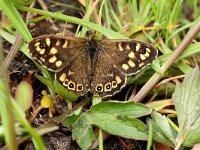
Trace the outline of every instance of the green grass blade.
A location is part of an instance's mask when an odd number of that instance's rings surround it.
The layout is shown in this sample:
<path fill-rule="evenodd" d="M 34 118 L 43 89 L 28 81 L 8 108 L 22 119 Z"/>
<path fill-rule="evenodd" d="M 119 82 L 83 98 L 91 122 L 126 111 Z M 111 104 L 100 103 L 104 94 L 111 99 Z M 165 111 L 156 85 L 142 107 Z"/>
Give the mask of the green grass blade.
<path fill-rule="evenodd" d="M 12 24 L 20 33 L 25 41 L 29 41 L 33 38 L 32 37 L 23 20 L 17 10 L 14 6 L 12 2 L 9 0 L 0 0 L 0 7 L 12 23 Z"/>
<path fill-rule="evenodd" d="M 78 18 L 65 15 L 61 14 L 57 14 L 50 12 L 49 12 L 42 10 L 31 8 L 26 7 L 18 5 L 16 5 L 17 8 L 24 11 L 28 11 L 33 13 L 37 13 L 39 14 L 48 16 L 56 19 L 65 21 L 81 25 L 85 27 L 87 27 L 99 32 L 103 34 L 109 38 L 122 39 L 127 39 L 127 37 L 119 33 L 109 29 L 88 21 L 83 20 Z"/>

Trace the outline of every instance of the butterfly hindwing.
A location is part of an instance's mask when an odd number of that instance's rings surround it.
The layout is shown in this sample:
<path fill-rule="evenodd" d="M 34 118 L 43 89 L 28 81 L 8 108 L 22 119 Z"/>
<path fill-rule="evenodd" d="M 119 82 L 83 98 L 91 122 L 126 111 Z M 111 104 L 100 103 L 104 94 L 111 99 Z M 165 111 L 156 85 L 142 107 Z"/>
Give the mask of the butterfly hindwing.
<path fill-rule="evenodd" d="M 84 48 L 83 48 L 79 50 L 79 54 L 74 57 L 75 58 L 71 60 L 68 65 L 58 72 L 56 73 L 56 77 L 57 81 L 70 91 L 72 91 L 80 95 L 82 95 L 86 94 L 89 90 L 90 86 L 89 69 L 89 63 L 90 65 L 89 59 L 90 61 L 88 51 Z"/>
<path fill-rule="evenodd" d="M 101 49 L 95 61 L 96 66 L 93 73 L 93 77 L 91 83 L 91 91 L 94 95 L 98 96 L 105 97 L 111 96 L 120 91 L 121 89 L 125 84 L 126 77 L 114 64 L 111 57 L 107 55 L 104 54 Z"/>

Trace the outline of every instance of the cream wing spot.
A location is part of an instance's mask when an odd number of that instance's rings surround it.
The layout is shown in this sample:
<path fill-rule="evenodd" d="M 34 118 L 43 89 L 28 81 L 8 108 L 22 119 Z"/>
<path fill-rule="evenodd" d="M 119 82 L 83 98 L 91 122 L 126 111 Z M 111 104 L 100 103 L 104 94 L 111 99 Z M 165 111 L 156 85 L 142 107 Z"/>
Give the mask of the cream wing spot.
<path fill-rule="evenodd" d="M 139 51 L 140 49 L 140 44 L 137 44 L 136 47 L 136 51 Z"/>
<path fill-rule="evenodd" d="M 65 81 L 66 75 L 64 72 L 59 78 L 60 81 L 63 82 Z"/>
<path fill-rule="evenodd" d="M 106 84 L 105 83 L 104 90 L 105 92 L 110 91 L 111 91 L 112 87 L 111 88 L 111 83 L 110 82 Z"/>
<path fill-rule="evenodd" d="M 146 48 L 146 50 L 149 54 L 151 52 L 149 48 Z"/>
<path fill-rule="evenodd" d="M 62 47 L 65 48 L 67 48 L 68 44 L 68 41 L 66 39 L 65 42 Z"/>
<path fill-rule="evenodd" d="M 124 70 L 128 70 L 129 68 L 130 67 L 126 64 L 123 64 L 122 67 Z"/>
<path fill-rule="evenodd" d="M 134 52 L 130 52 L 128 55 L 128 57 L 134 59 L 135 57 L 135 56 Z"/>
<path fill-rule="evenodd" d="M 56 56 L 52 56 L 49 60 L 50 63 L 54 63 L 57 59 Z"/>
<path fill-rule="evenodd" d="M 140 67 L 144 66 L 144 63 L 143 62 L 139 64 L 139 68 Z"/>
<path fill-rule="evenodd" d="M 99 92 L 103 92 L 103 85 L 101 84 L 97 84 L 96 88 L 95 86 L 95 91 Z"/>
<path fill-rule="evenodd" d="M 53 46 L 50 50 L 50 53 L 48 53 L 53 55 L 57 53 L 58 52 L 56 48 L 54 47 Z"/>
<path fill-rule="evenodd" d="M 60 60 L 55 63 L 56 67 L 60 67 L 62 65 L 62 61 Z"/>
<path fill-rule="evenodd" d="M 118 42 L 118 45 L 119 51 L 123 51 L 123 49 L 120 42 L 119 44 Z"/>
<path fill-rule="evenodd" d="M 134 62 L 131 60 L 130 61 L 129 59 L 128 64 L 130 67 L 135 67 L 136 66 Z"/>
<path fill-rule="evenodd" d="M 42 55 L 45 53 L 45 49 L 42 49 L 38 52 Z"/>
<path fill-rule="evenodd" d="M 67 79 L 66 79 L 63 81 L 63 85 L 66 87 L 68 87 L 69 80 Z"/>
<path fill-rule="evenodd" d="M 36 51 L 39 52 L 41 51 L 40 47 L 38 47 L 40 46 L 36 47 Z"/>
<path fill-rule="evenodd" d="M 83 85 L 81 84 L 77 84 L 77 88 L 76 91 L 83 91 Z"/>
<path fill-rule="evenodd" d="M 40 59 L 42 62 L 46 62 L 45 61 L 44 57 L 40 57 Z"/>
<path fill-rule="evenodd" d="M 141 60 L 145 60 L 146 59 L 145 55 L 141 54 L 140 55 Z"/>
<path fill-rule="evenodd" d="M 149 52 L 145 52 L 147 53 L 143 55 L 145 55 L 145 57 L 149 57 L 150 56 Z"/>
<path fill-rule="evenodd" d="M 112 88 L 116 88 L 117 86 L 117 82 L 116 81 L 112 81 Z"/>
<path fill-rule="evenodd" d="M 58 47 L 59 47 L 61 43 L 60 44 L 60 40 L 57 40 L 56 44 L 54 44 Z"/>
<path fill-rule="evenodd" d="M 122 82 L 122 81 L 120 77 L 118 76 L 116 76 L 115 79 L 118 85 L 119 84 Z"/>
<path fill-rule="evenodd" d="M 46 45 L 49 46 L 50 46 L 51 40 L 50 42 L 50 38 L 46 38 Z"/>
<path fill-rule="evenodd" d="M 130 50 L 131 49 L 129 44 L 126 44 L 126 50 Z"/>
<path fill-rule="evenodd" d="M 34 46 L 37 47 L 40 45 L 40 42 L 36 42 Z"/>
<path fill-rule="evenodd" d="M 75 83 L 71 81 L 69 81 L 68 85 L 68 89 L 74 91 L 75 91 Z"/>

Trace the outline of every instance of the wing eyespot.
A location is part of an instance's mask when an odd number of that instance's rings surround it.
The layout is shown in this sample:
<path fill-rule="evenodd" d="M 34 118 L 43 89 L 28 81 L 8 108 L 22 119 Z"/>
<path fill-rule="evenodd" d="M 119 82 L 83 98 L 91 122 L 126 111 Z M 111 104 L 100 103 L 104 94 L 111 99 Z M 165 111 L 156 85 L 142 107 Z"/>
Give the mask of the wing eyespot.
<path fill-rule="evenodd" d="M 41 43 L 40 43 L 39 47 L 40 49 L 44 49 L 45 48 L 45 44 Z"/>
<path fill-rule="evenodd" d="M 117 82 L 116 81 L 112 81 L 112 88 L 116 88 L 117 86 Z"/>
<path fill-rule="evenodd" d="M 107 86 L 106 84 L 106 88 L 108 91 L 111 87 L 111 85 L 109 83 Z"/>
<path fill-rule="evenodd" d="M 74 88 L 74 84 L 72 83 L 70 83 L 69 86 L 69 88 Z"/>
<path fill-rule="evenodd" d="M 82 91 L 83 89 L 83 85 L 78 85 L 77 87 L 77 91 Z"/>
<path fill-rule="evenodd" d="M 109 83 L 105 84 L 104 90 L 105 92 L 113 90 L 112 89 L 110 81 Z"/>
<path fill-rule="evenodd" d="M 146 49 L 142 49 L 141 52 L 141 54 L 144 54 L 142 55 L 146 54 Z"/>
<path fill-rule="evenodd" d="M 103 87 L 102 84 L 100 84 L 96 86 L 96 91 L 98 92 L 102 92 L 103 91 Z"/>

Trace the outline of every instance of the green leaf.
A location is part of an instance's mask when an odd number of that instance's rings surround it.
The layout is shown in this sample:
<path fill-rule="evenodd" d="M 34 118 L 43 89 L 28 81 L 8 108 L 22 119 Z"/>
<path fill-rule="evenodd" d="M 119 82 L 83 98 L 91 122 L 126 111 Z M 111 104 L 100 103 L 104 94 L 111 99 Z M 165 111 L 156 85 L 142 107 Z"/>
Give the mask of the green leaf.
<path fill-rule="evenodd" d="M 54 87 L 54 91 L 63 97 L 68 101 L 72 102 L 77 100 L 80 95 L 78 95 L 73 92 L 69 91 L 62 85 L 57 81 L 55 79 L 53 83 Z"/>
<path fill-rule="evenodd" d="M 29 109 L 31 107 L 33 98 L 33 91 L 31 86 L 28 82 L 22 81 L 18 86 L 16 90 L 15 97 L 16 100 L 21 107 L 22 105 L 22 107 L 24 110 L 25 111 Z"/>
<path fill-rule="evenodd" d="M 74 114 L 66 118 L 65 119 L 63 123 L 64 126 L 69 128 L 70 127 L 73 125 L 74 125 L 74 124 L 80 116 Z"/>
<path fill-rule="evenodd" d="M 164 143 L 163 144 L 171 147 L 175 147 L 174 146 L 173 142 L 167 138 L 166 137 L 158 126 L 155 121 L 149 118 L 147 120 L 147 124 L 151 124 L 150 123 L 152 124 L 153 132 L 153 139 L 158 142 L 160 143 Z"/>
<path fill-rule="evenodd" d="M 158 127 L 165 138 L 165 139 L 170 141 L 173 145 L 174 147 L 175 143 L 175 141 L 174 143 L 175 139 L 173 133 L 173 131 L 172 131 L 170 126 L 168 122 L 166 117 L 165 116 L 160 114 L 156 112 L 153 112 L 152 115 L 152 117 L 155 122 L 157 126 Z M 166 142 L 162 143 L 165 144 L 165 143 Z"/>
<path fill-rule="evenodd" d="M 90 28 L 101 33 L 110 38 L 121 39 L 128 39 L 127 37 L 122 34 L 121 34 L 118 32 L 116 32 L 112 30 L 96 24 L 91 22 L 74 17 L 61 14 L 59 14 L 51 12 L 46 11 L 33 8 L 31 8 L 19 5 L 16 4 L 15 6 L 19 9 L 24 11 L 28 11 L 30 12 L 39 14 L 51 17 L 56 19 L 65 21 L 73 23 L 86 27 Z"/>
<path fill-rule="evenodd" d="M 200 141 L 200 106 L 200 94 L 199 90 L 200 84 L 200 72 L 198 68 L 196 68 L 189 74 L 187 74 L 181 86 L 177 85 L 174 93 L 172 97 L 173 98 L 178 117 L 178 122 L 180 130 L 177 139 L 178 139 L 177 143 L 180 145 L 181 142 L 184 146 L 189 147 L 193 146 L 195 143 L 199 143 Z"/>
<path fill-rule="evenodd" d="M 7 32 L 2 29 L 0 29 L 0 35 L 7 41 L 12 44 L 15 42 L 16 36 L 13 35 L 8 32 Z M 30 55 L 27 49 L 27 45 L 23 42 L 22 43 L 20 49 L 26 56 L 30 58 Z"/>
<path fill-rule="evenodd" d="M 81 148 L 88 149 L 91 143 L 94 139 L 93 132 L 91 126 L 92 125 L 94 125 L 113 135 L 116 135 L 121 136 L 127 138 L 142 140 L 147 140 L 147 136 L 146 127 L 144 123 L 139 120 L 134 118 L 144 116 L 148 111 L 149 113 L 149 108 L 141 104 L 136 104 L 132 102 L 118 102 L 114 101 L 116 102 L 103 102 L 99 103 L 92 107 L 90 111 L 81 115 L 77 120 L 74 125 L 73 133 L 73 137 L 78 143 Z M 71 123 L 69 123 L 71 119 L 70 118 L 66 124 L 68 125 Z M 90 137 L 87 140 L 86 137 Z M 71 120 L 76 119 L 75 117 Z"/>
<path fill-rule="evenodd" d="M 25 6 L 29 6 L 33 1 L 34 0 L 12 0 L 13 3 Z"/>
<path fill-rule="evenodd" d="M 21 34 L 23 38 L 26 42 L 31 40 L 32 38 L 32 37 L 27 27 L 17 10 L 11 1 L 12 0 L 0 0 L 0 7 L 12 23 L 12 24 Z"/>
<path fill-rule="evenodd" d="M 95 136 L 91 127 L 92 122 L 91 124 L 90 116 L 86 113 L 84 113 L 77 121 L 74 126 L 74 130 L 73 128 L 72 133 L 73 140 L 74 138 L 82 149 L 88 149 L 91 144 L 94 139 L 95 141 Z"/>
<path fill-rule="evenodd" d="M 104 113 L 104 114 L 95 112 L 97 113 L 93 114 L 90 114 L 90 119 L 92 119 L 93 124 L 113 135 L 117 135 L 122 137 L 134 139 L 141 140 L 147 140 L 147 136 L 146 127 L 144 123 L 137 119 L 133 118 L 119 118 L 110 114 L 108 114 Z"/>
<path fill-rule="evenodd" d="M 41 76 L 37 74 L 35 74 L 35 77 L 41 82 L 47 86 L 52 89 L 54 89 L 54 88 L 53 84 L 51 80 L 43 76 Z"/>
<path fill-rule="evenodd" d="M 16 115 L 16 119 L 20 124 L 30 135 L 33 141 L 33 143 L 36 149 L 39 150 L 44 150 L 45 148 L 45 146 L 41 137 L 34 128 L 32 128 L 30 124 L 26 118 L 25 119 L 25 114 L 24 112 L 15 100 L 12 100 L 12 104 L 14 113 Z"/>
<path fill-rule="evenodd" d="M 110 101 L 108 102 L 102 102 L 96 105 L 94 105 L 90 111 L 90 113 L 94 114 L 99 113 L 105 114 L 105 115 L 109 114 L 118 117 L 124 117 L 122 116 L 131 117 L 138 117 L 145 116 L 143 115 L 150 111 L 149 108 L 142 104 L 136 103 L 131 102 L 133 101 L 128 102 Z"/>

